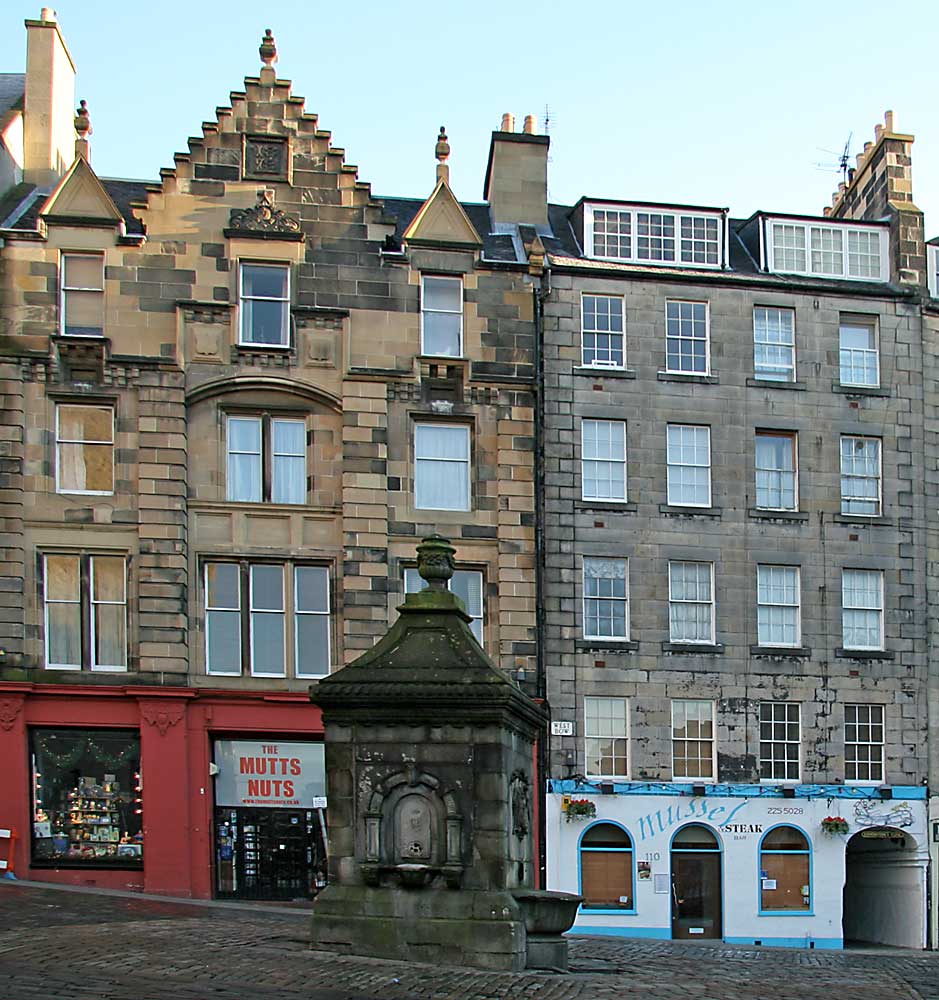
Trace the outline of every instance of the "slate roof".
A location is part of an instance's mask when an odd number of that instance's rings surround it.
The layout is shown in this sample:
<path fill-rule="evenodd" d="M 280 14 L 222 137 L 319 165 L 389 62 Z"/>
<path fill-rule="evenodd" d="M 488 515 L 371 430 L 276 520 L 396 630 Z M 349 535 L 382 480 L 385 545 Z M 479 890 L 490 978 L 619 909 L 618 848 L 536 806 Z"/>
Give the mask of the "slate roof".
<path fill-rule="evenodd" d="M 1 123 L 10 110 L 21 110 L 25 93 L 25 73 L 0 73 L 0 121 Z"/>
<path fill-rule="evenodd" d="M 157 183 L 152 181 L 99 178 L 124 219 L 127 235 L 142 235 L 144 231 L 141 222 L 133 216 L 131 206 L 133 202 L 145 201 L 147 188 Z M 40 210 L 49 192 L 21 185 L 24 189 L 21 193 L 21 202 L 28 194 L 33 196 L 28 208 L 14 223 L 13 229 L 27 231 L 36 229 Z"/>

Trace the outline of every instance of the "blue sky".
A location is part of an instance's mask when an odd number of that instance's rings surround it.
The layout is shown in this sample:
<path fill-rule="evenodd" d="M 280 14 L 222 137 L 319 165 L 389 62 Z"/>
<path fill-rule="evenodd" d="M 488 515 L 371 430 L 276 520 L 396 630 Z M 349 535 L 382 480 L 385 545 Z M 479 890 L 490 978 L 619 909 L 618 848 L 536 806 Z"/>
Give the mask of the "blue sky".
<path fill-rule="evenodd" d="M 92 162 L 101 175 L 154 178 L 228 96 L 261 67 L 256 50 L 265 27 L 272 27 L 278 43 L 278 75 L 293 80 L 293 87 L 376 193 L 424 197 L 433 185 L 436 130 L 445 123 L 451 140 L 451 182 L 462 200 L 480 200 L 490 136 L 505 111 L 542 117 L 551 109 L 551 200 L 571 203 L 581 195 L 727 206 L 738 216 L 763 209 L 820 214 L 837 184 L 836 160 L 850 132 L 852 153 L 860 150 L 887 108 L 895 110 L 897 130 L 914 133 L 914 198 L 926 214 L 927 237 L 939 233 L 939 2 L 924 0 L 886 6 L 881 0 L 789 0 L 788 4 L 679 0 L 520 4 L 509 0 L 319 3 L 285 0 L 212 6 L 163 0 L 158 4 L 62 0 L 54 7 L 79 70 L 76 97 L 87 99 L 93 120 Z M 25 61 L 24 18 L 38 16 L 40 5 L 8 0 L 0 20 L 0 71 L 22 71 Z"/>

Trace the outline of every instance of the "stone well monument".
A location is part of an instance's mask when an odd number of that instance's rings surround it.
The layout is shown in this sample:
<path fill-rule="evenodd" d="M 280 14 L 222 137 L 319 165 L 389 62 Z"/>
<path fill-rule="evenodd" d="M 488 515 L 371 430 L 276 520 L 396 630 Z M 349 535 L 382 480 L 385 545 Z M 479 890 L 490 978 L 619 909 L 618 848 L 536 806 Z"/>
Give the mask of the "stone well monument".
<path fill-rule="evenodd" d="M 430 536 L 418 548 L 418 569 L 428 589 L 407 595 L 397 621 L 373 649 L 313 687 L 312 698 L 324 711 L 329 833 L 329 885 L 316 897 L 312 921 L 312 947 L 335 952 L 494 969 L 567 968 L 567 941 L 560 935 L 571 926 L 581 897 L 533 890 L 535 864 L 533 824 L 533 746 L 544 723 L 543 711 L 491 662 L 474 637 L 461 603 L 446 587 L 453 570 L 453 547 L 442 537 Z"/>

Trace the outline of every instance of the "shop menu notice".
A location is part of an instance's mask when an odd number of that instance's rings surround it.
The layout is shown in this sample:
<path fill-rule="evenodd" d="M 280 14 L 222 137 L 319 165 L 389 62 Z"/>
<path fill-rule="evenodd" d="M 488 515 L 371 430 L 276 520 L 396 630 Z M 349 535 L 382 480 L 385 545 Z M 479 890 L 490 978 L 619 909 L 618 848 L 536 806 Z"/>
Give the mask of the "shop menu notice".
<path fill-rule="evenodd" d="M 323 744 L 270 741 L 220 741 L 215 742 L 215 762 L 219 769 L 216 779 L 215 799 L 218 806 L 239 807 L 314 808 L 313 799 L 325 796 L 325 765 Z"/>

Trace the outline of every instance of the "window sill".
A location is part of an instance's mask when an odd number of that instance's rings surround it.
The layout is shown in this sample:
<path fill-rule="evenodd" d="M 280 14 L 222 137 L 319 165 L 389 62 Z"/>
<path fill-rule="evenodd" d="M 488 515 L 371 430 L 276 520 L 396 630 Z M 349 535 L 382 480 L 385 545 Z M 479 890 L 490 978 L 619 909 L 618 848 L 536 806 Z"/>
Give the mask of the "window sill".
<path fill-rule="evenodd" d="M 722 655 L 726 652 L 724 644 L 712 643 L 695 643 L 663 641 L 661 645 L 662 653 L 684 655 Z"/>
<path fill-rule="evenodd" d="M 747 513 L 748 518 L 771 521 L 794 522 L 792 523 L 806 522 L 810 519 L 808 512 L 748 508 Z"/>
<path fill-rule="evenodd" d="M 848 396 L 864 396 L 888 398 L 892 396 L 892 392 L 888 387 L 874 386 L 864 386 L 846 385 L 839 382 L 832 382 L 832 392 L 844 394 Z"/>
<path fill-rule="evenodd" d="M 664 382 L 692 383 L 697 384 L 719 384 L 719 376 L 712 374 L 686 373 L 677 372 L 659 371 L 656 376 L 658 381 Z"/>
<path fill-rule="evenodd" d="M 749 652 L 750 656 L 781 658 L 807 658 L 811 657 L 811 648 L 807 647 L 787 647 L 767 646 L 754 644 L 749 647 Z"/>
<path fill-rule="evenodd" d="M 814 911 L 810 909 L 802 909 L 794 910 L 768 911 L 758 911 L 758 917 L 799 917 L 814 916 Z"/>
<path fill-rule="evenodd" d="M 835 649 L 834 653 L 835 657 L 847 659 L 852 659 L 865 661 L 882 660 L 886 661 L 895 659 L 895 654 L 891 651 L 883 650 L 848 649 L 839 647 Z"/>
<path fill-rule="evenodd" d="M 756 377 L 748 377 L 745 383 L 747 387 L 766 389 L 780 389 L 794 391 L 806 391 L 807 387 L 806 382 L 796 381 L 787 381 L 771 379 L 763 379 Z"/>
<path fill-rule="evenodd" d="M 575 651 L 581 651 L 600 650 L 614 652 L 636 652 L 640 646 L 638 642 L 625 639 L 599 638 L 595 639 L 583 638 L 575 640 Z"/>
<path fill-rule="evenodd" d="M 613 500 L 608 501 L 596 499 L 583 499 L 574 501 L 574 509 L 584 511 L 595 511 L 609 513 L 632 513 L 636 512 L 638 508 L 636 503 Z"/>
<path fill-rule="evenodd" d="M 871 516 L 852 514 L 843 514 L 839 513 L 834 515 L 832 519 L 834 523 L 855 526 L 895 526 L 894 519 L 878 515 Z"/>
<path fill-rule="evenodd" d="M 633 380 L 637 378 L 635 370 L 624 368 L 619 368 L 596 366 L 574 366 L 571 373 L 578 376 L 597 378 L 597 377 Z"/>
<path fill-rule="evenodd" d="M 722 509 L 714 507 L 706 507 L 688 506 L 665 504 L 659 504 L 659 513 L 671 516 L 699 516 L 717 518 L 722 517 Z"/>

